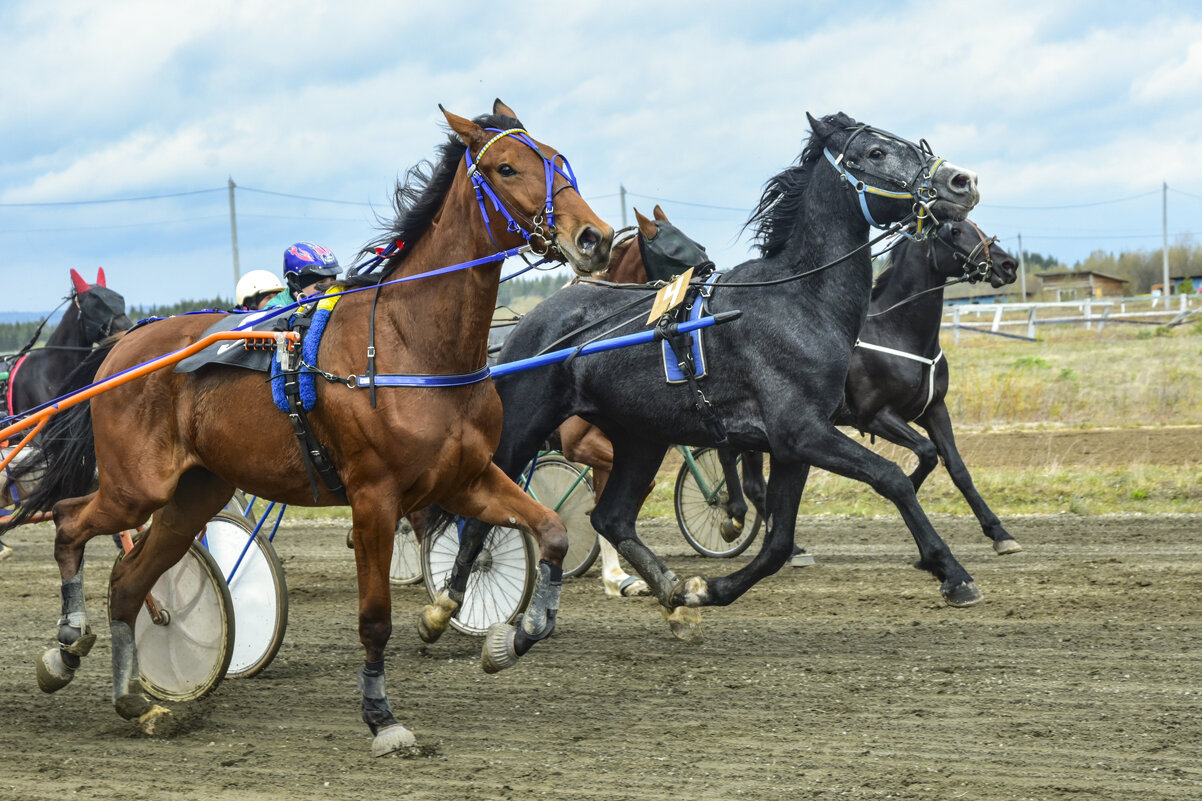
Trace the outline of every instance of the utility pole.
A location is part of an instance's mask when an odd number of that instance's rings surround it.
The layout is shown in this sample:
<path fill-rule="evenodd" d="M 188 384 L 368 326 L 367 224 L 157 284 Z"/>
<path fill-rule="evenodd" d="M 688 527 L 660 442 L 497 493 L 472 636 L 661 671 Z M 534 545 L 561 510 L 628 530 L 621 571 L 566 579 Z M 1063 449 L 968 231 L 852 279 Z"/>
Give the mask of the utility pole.
<path fill-rule="evenodd" d="M 1022 241 L 1021 232 L 1018 236 L 1018 249 L 1019 267 L 1021 303 L 1027 302 L 1026 281 L 1026 275 L 1025 258 Z"/>
<path fill-rule="evenodd" d="M 625 186 L 620 184 L 619 190 L 621 209 L 621 224 L 622 228 L 627 227 L 626 196 Z"/>
<path fill-rule="evenodd" d="M 1167 182 L 1163 182 L 1162 197 L 1163 252 L 1163 294 L 1165 298 L 1166 309 L 1170 292 L 1169 273 L 1168 238 L 1167 237 Z"/>
<path fill-rule="evenodd" d="M 235 199 L 235 183 L 230 176 L 228 183 L 229 201 L 231 232 L 233 260 L 234 280 L 235 286 L 240 276 L 239 253 L 236 222 Z"/>

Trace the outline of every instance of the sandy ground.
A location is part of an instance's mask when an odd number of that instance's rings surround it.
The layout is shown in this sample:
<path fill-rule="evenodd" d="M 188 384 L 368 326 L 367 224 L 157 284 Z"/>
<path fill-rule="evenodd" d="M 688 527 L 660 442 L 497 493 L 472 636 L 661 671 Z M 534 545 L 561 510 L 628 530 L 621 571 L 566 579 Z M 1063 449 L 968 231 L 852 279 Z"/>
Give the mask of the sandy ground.
<path fill-rule="evenodd" d="M 414 755 L 370 758 L 370 735 L 359 719 L 354 674 L 362 659 L 356 633 L 354 571 L 343 524 L 304 523 L 282 530 L 277 540 L 292 591 L 287 638 L 275 662 L 258 677 L 226 681 L 207 699 L 177 706 L 169 734 L 150 738 L 117 717 L 111 708 L 107 628 L 74 684 L 52 697 L 37 691 L 32 660 L 52 642 L 59 601 L 48 526 L 33 526 L 6 536 L 18 553 L 0 569 L 0 799 L 236 799 L 397 797 L 427 799 L 564 797 L 613 801 L 651 798 L 1202 799 L 1202 548 L 1199 517 L 1051 517 L 1012 518 L 1009 528 L 1027 550 L 996 558 L 971 518 L 940 518 L 935 523 L 986 594 L 985 603 L 967 610 L 943 606 L 934 580 L 911 568 L 915 546 L 897 521 L 802 518 L 801 536 L 819 558 L 816 567 L 783 570 L 728 608 L 705 610 L 706 642 L 690 646 L 672 639 L 650 600 L 605 598 L 596 571 L 565 585 L 559 631 L 508 672 L 490 677 L 479 669 L 480 641 L 452 631 L 432 647 L 418 641 L 412 623 L 426 596 L 422 585 L 396 588 L 388 687 L 399 718 L 417 733 L 420 748 Z M 680 574 L 729 572 L 743 560 L 713 561 L 694 556 L 667 519 L 644 524 L 644 537 Z M 86 586 L 92 619 L 104 621 L 109 543 L 95 541 Z"/>

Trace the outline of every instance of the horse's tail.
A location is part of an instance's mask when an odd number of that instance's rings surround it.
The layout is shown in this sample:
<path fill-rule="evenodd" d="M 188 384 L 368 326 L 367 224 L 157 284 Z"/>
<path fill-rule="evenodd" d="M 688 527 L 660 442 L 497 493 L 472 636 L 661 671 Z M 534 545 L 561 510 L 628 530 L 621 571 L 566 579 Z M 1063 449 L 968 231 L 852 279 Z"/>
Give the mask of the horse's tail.
<path fill-rule="evenodd" d="M 17 509 L 6 522 L 8 527 L 19 525 L 37 513 L 47 511 L 60 500 L 84 495 L 93 489 L 96 472 L 96 461 L 90 404 L 82 403 L 54 415 L 30 445 L 28 457 L 9 465 L 9 480 L 12 485 L 27 490 L 19 496 Z"/>

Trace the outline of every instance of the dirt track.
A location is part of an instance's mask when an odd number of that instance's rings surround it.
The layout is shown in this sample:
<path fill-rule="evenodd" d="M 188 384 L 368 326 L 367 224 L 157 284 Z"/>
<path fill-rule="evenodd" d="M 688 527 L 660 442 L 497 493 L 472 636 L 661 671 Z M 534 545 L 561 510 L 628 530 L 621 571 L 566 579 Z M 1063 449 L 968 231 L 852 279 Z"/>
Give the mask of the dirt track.
<path fill-rule="evenodd" d="M 226 682 L 207 700 L 178 706 L 171 736 L 144 738 L 111 711 L 107 629 L 74 685 L 51 697 L 36 690 L 31 660 L 52 642 L 59 586 L 45 525 L 6 535 L 19 555 L 3 565 L 0 614 L 0 798 L 231 799 L 404 797 L 418 799 L 564 797 L 615 800 L 656 798 L 1175 799 L 1202 798 L 1202 548 L 1197 517 L 1055 517 L 1011 520 L 1025 553 L 998 559 L 969 519 L 939 519 L 936 524 L 987 595 L 980 607 L 955 611 L 940 603 L 935 582 L 910 568 L 914 545 L 894 520 L 805 519 L 803 536 L 820 558 L 818 566 L 772 576 L 730 608 L 706 610 L 707 642 L 693 647 L 672 640 L 650 601 L 606 599 L 595 572 L 565 586 L 559 632 L 506 674 L 488 677 L 478 668 L 479 641 L 451 631 L 435 646 L 422 647 L 411 625 L 426 593 L 421 586 L 398 588 L 388 684 L 398 717 L 418 734 L 421 755 L 370 759 L 368 732 L 358 719 L 354 671 L 362 662 L 356 634 L 353 568 L 342 525 L 305 525 L 282 530 L 278 541 L 291 588 L 292 611 L 287 639 L 276 661 L 260 677 Z M 724 572 L 734 564 L 693 557 L 667 520 L 644 527 L 646 539 L 681 572 Z M 103 621 L 108 549 L 96 541 L 86 588 L 92 619 Z"/>

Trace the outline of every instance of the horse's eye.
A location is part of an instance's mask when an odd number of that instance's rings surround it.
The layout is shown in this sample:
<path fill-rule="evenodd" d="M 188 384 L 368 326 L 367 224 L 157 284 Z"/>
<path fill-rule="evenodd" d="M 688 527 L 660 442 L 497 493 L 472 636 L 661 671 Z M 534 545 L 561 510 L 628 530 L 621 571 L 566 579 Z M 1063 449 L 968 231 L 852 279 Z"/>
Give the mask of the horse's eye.
<path fill-rule="evenodd" d="M 508 164 L 504 163 L 497 168 L 498 173 L 503 177 L 507 178 L 512 177 L 517 175 L 517 170 Z"/>
<path fill-rule="evenodd" d="M 883 150 L 879 148 L 874 148 L 869 152 L 868 156 L 870 159 L 877 160 L 884 158 L 885 154 Z"/>
<path fill-rule="evenodd" d="M 951 235 L 954 236 L 959 236 L 961 232 L 961 231 L 958 227 L 954 226 L 951 229 Z"/>

